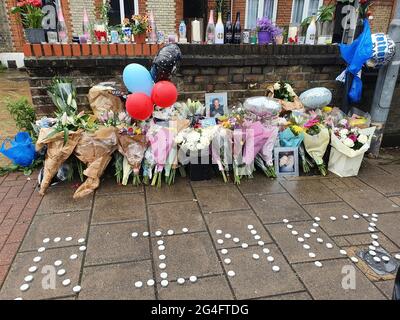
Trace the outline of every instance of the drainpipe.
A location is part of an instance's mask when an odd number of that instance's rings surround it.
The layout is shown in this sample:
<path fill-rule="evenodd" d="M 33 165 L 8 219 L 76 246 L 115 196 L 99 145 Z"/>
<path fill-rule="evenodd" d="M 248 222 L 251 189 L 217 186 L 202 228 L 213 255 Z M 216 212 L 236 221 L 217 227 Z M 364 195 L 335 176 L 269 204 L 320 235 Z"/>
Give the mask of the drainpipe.
<path fill-rule="evenodd" d="M 375 134 L 372 140 L 369 152 L 372 157 L 378 157 L 381 144 L 382 143 L 383 133 L 390 109 L 392 99 L 399 71 L 400 63 L 400 0 L 397 1 L 393 19 L 390 24 L 388 32 L 389 36 L 392 38 L 396 45 L 396 51 L 395 55 L 391 61 L 380 69 L 378 76 L 371 108 L 371 125 L 376 127 Z"/>

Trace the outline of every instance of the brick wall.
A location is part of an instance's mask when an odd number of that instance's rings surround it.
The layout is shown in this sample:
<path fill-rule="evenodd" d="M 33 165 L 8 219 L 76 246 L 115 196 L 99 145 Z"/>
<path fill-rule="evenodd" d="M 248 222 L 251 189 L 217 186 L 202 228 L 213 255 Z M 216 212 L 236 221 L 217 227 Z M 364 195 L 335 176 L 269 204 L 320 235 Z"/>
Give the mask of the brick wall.
<path fill-rule="evenodd" d="M 12 42 L 8 19 L 6 9 L 5 3 L 1 1 L 0 6 L 0 52 L 7 52 L 12 51 Z"/>
<path fill-rule="evenodd" d="M 95 15 L 95 1 L 79 0 L 70 1 L 71 25 L 72 23 L 72 32 L 78 35 L 83 33 L 82 32 L 83 14 L 85 7 L 88 14 L 90 22 L 94 22 L 96 18 Z"/>
<path fill-rule="evenodd" d="M 391 19 L 393 7 L 393 5 L 392 1 L 378 1 L 371 6 L 371 11 L 374 18 L 371 22 L 371 30 L 373 33 L 380 32 L 387 32 Z"/>
<path fill-rule="evenodd" d="M 10 13 L 11 8 L 15 6 L 17 1 L 15 0 L 5 0 L 5 3 L 7 12 L 9 19 L 9 24 L 11 32 L 12 39 L 13 45 L 13 50 L 19 52 L 23 51 L 22 50 L 23 44 L 25 42 L 24 37 L 23 28 L 18 16 Z"/>
<path fill-rule="evenodd" d="M 146 6 L 147 12 L 153 11 L 158 30 L 163 31 L 166 36 L 172 33 L 176 33 L 176 27 L 175 0 L 147 0 Z"/>

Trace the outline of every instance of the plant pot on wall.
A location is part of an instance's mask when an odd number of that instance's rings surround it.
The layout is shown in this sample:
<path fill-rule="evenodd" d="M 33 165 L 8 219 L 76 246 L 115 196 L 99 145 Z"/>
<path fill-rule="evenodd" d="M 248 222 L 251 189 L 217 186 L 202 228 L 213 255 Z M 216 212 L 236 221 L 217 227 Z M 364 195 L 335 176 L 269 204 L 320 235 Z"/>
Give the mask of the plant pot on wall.
<path fill-rule="evenodd" d="M 44 42 L 46 42 L 45 37 L 45 33 L 44 29 L 38 28 L 34 28 L 36 29 L 30 28 L 32 29 L 25 29 L 25 36 L 27 41 L 32 44 L 36 44 Z"/>
<path fill-rule="evenodd" d="M 135 35 L 134 36 L 134 40 L 136 44 L 144 44 L 146 39 L 146 33 L 140 33 Z"/>
<path fill-rule="evenodd" d="M 268 44 L 272 42 L 272 36 L 270 32 L 268 31 L 259 31 L 258 34 L 258 43 L 261 44 Z"/>

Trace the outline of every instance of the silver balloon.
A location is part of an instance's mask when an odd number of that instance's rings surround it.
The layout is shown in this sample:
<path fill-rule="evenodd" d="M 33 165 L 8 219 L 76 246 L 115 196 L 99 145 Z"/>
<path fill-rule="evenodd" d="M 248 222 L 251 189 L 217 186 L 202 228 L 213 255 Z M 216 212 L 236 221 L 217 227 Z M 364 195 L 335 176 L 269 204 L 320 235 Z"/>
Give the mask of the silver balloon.
<path fill-rule="evenodd" d="M 301 94 L 299 98 L 305 108 L 312 109 L 322 108 L 322 107 L 326 106 L 331 102 L 332 98 L 332 94 L 330 90 L 324 87 L 316 87 L 318 88 L 313 88 L 306 91 Z"/>
<path fill-rule="evenodd" d="M 256 115 L 261 117 L 272 116 L 277 116 L 281 112 L 282 108 L 281 104 L 279 103 L 277 99 L 272 98 L 263 96 L 258 96 L 254 97 L 248 98 L 244 101 L 244 108 L 250 112 Z"/>
<path fill-rule="evenodd" d="M 396 49 L 396 45 L 394 41 L 387 35 L 383 33 L 376 33 L 371 35 L 373 46 L 373 54 L 370 60 L 367 61 L 367 66 L 375 68 L 379 68 L 388 63 L 392 59 L 395 54 Z"/>

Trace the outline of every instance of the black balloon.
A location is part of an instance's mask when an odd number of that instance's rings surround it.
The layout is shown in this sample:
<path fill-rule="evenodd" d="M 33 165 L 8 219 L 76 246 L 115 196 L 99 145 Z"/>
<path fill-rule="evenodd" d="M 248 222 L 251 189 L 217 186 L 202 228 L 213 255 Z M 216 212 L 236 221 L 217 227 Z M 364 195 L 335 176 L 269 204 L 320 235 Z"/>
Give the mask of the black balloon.
<path fill-rule="evenodd" d="M 170 80 L 171 76 L 176 72 L 179 66 L 179 62 L 180 62 L 182 58 L 182 54 L 180 48 L 175 44 L 170 44 L 160 49 L 158 53 L 154 59 L 150 72 L 153 79 L 156 82 L 163 80 Z"/>

